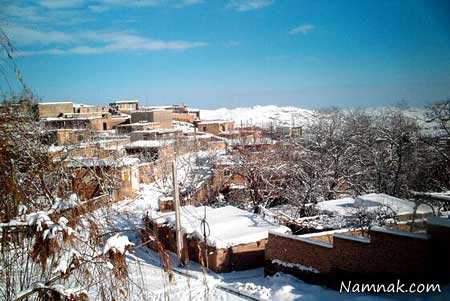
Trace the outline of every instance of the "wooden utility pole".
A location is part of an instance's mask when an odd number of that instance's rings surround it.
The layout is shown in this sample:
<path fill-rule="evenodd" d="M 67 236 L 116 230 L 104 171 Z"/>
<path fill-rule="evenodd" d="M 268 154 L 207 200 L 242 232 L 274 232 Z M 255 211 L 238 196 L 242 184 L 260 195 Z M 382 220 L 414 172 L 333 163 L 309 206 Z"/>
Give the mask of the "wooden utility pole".
<path fill-rule="evenodd" d="M 176 237 L 177 255 L 180 261 L 182 260 L 182 250 L 183 244 L 181 232 L 180 208 L 179 192 L 177 176 L 176 161 L 176 156 L 175 158 L 172 162 L 172 166 L 173 186 L 173 197 L 175 208 L 176 230 Z"/>
<path fill-rule="evenodd" d="M 203 230 L 204 248 L 204 266 L 207 272 L 209 267 L 208 260 L 208 250 L 207 237 L 208 237 L 210 233 L 209 232 L 210 231 L 209 226 L 207 223 L 206 214 L 206 206 L 204 206 L 204 217 L 202 221 L 201 222 Z M 208 227 L 208 234 L 207 235 L 206 227 Z"/>

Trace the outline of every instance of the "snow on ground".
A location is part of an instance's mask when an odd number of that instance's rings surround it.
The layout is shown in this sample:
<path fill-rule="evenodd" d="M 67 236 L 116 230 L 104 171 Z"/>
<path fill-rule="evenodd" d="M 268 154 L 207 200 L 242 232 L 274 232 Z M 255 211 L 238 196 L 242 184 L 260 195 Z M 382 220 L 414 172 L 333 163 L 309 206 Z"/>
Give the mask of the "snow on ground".
<path fill-rule="evenodd" d="M 223 108 L 212 110 L 200 110 L 200 118 L 203 120 L 214 120 L 218 119 L 231 120 L 235 122 L 236 126 L 240 126 L 241 122 L 244 126 L 249 125 L 254 125 L 266 127 L 270 126 L 272 124 L 275 126 L 290 126 L 294 123 L 294 126 L 300 126 L 308 123 L 313 119 L 314 111 L 291 106 L 281 107 L 272 105 L 266 106 L 258 106 L 260 105 L 252 107 L 245 107 L 229 109 L 227 108 Z"/>
<path fill-rule="evenodd" d="M 432 296 L 423 296 L 397 295 L 387 296 L 349 295 L 343 295 L 336 291 L 321 286 L 308 284 L 292 276 L 280 273 L 270 277 L 265 277 L 262 268 L 244 271 L 217 274 L 211 271 L 206 277 L 202 272 L 201 268 L 197 263 L 191 262 L 188 267 L 178 268 L 174 254 L 170 254 L 174 265 L 174 273 L 171 281 L 167 273 L 163 272 L 158 254 L 145 247 L 138 247 L 127 254 L 127 260 L 129 267 L 129 276 L 133 283 L 130 287 L 130 295 L 129 300 L 175 300 L 180 301 L 195 300 L 215 300 L 224 301 L 247 300 L 290 300 L 313 301 L 325 300 L 376 301 L 410 300 L 425 301 L 442 301 L 447 300 L 450 293 L 448 286 L 443 294 Z M 136 230 L 129 230 L 139 226 L 144 212 L 156 203 L 160 195 L 156 192 L 149 193 L 149 185 L 143 187 L 143 196 L 134 200 L 125 200 L 114 205 L 107 216 L 109 223 L 119 230 L 123 230 L 129 241 L 138 246 L 142 243 Z"/>
<path fill-rule="evenodd" d="M 103 225 L 106 229 L 118 231 L 127 238 L 119 239 L 127 245 L 132 243 L 136 247 L 131 251 L 125 253 L 131 282 L 129 289 L 130 295 L 128 300 L 175 300 L 180 301 L 195 300 L 215 300 L 224 301 L 247 300 L 299 300 L 303 301 L 334 300 L 373 301 L 386 300 L 411 300 L 411 295 L 374 296 L 360 295 L 343 295 L 336 291 L 320 286 L 308 284 L 289 275 L 283 274 L 278 274 L 271 277 L 264 277 L 264 272 L 262 268 L 251 270 L 217 274 L 211 271 L 206 275 L 197 263 L 191 262 L 188 267 L 179 268 L 174 254 L 170 254 L 173 264 L 173 274 L 171 278 L 162 268 L 159 255 L 153 251 L 140 244 L 139 230 L 142 226 L 142 216 L 149 210 L 157 208 L 159 198 L 168 194 L 170 189 L 164 185 L 153 184 L 149 185 L 141 185 L 140 195 L 133 199 L 128 199 L 117 203 L 108 208 L 100 209 L 94 213 L 99 223 Z M 433 301 L 448 300 L 450 292 L 447 287 L 445 293 L 431 297 L 414 297 L 413 300 Z M 198 172 L 198 168 L 186 167 L 180 163 L 179 174 L 189 179 L 189 174 Z M 190 162 L 189 158 L 184 162 Z"/>

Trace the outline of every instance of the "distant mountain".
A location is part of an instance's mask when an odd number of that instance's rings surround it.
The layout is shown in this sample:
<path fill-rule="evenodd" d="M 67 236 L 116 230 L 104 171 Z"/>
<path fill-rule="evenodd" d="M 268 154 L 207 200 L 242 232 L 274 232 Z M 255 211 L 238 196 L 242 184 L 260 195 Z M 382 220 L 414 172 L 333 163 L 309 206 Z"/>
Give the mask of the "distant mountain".
<path fill-rule="evenodd" d="M 263 106 L 259 106 L 232 108 L 233 109 L 221 108 L 212 110 L 200 109 L 200 116 L 202 120 L 213 120 L 218 119 L 233 120 L 237 126 L 244 125 L 242 126 L 252 125 L 268 127 L 272 125 L 275 126 L 303 126 L 313 121 L 317 113 L 316 111 L 290 106 L 277 106 L 273 105 Z M 401 109 L 406 116 L 417 119 L 420 125 L 425 125 L 424 108 L 408 107 L 410 108 Z M 396 107 L 379 107 L 375 108 L 365 108 L 366 112 L 373 114 L 380 114 L 395 110 L 400 110 Z"/>
<path fill-rule="evenodd" d="M 200 110 L 200 116 L 202 120 L 211 120 L 218 119 L 233 120 L 236 124 L 236 126 L 244 125 L 252 125 L 268 127 L 269 126 L 292 126 L 290 125 L 298 126 L 305 125 L 314 119 L 314 111 L 291 106 L 279 107 L 274 105 L 264 106 L 258 106 L 260 105 L 252 107 L 243 107 L 230 109 L 226 108 L 222 108 L 213 110 Z"/>

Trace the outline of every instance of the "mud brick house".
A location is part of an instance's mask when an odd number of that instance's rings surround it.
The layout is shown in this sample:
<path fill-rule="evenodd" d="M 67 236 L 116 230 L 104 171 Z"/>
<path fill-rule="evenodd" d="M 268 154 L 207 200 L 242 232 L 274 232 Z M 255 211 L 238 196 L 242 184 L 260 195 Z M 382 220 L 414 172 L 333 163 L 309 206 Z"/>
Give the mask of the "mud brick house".
<path fill-rule="evenodd" d="M 109 112 L 109 108 L 108 107 L 98 106 L 89 105 L 81 104 L 74 104 L 73 107 L 73 113 L 85 114 L 100 113 L 107 113 Z"/>
<path fill-rule="evenodd" d="M 173 112 L 172 114 L 173 120 L 186 122 L 190 123 L 194 123 L 198 121 L 199 121 L 198 115 L 195 113 L 189 112 L 183 113 L 179 113 Z"/>
<path fill-rule="evenodd" d="M 101 177 L 112 182 L 114 188 L 110 193 L 110 197 L 115 201 L 120 200 L 126 197 L 132 197 L 139 189 L 139 159 L 132 157 L 123 157 L 118 159 L 111 157 L 106 158 L 90 157 L 74 157 L 67 162 L 68 166 L 73 169 L 75 175 L 73 184 L 75 188 L 74 191 L 85 199 L 91 199 L 100 195 L 103 193 L 98 185 L 95 177 Z"/>
<path fill-rule="evenodd" d="M 49 144 L 60 145 L 67 145 L 76 144 L 81 142 L 85 139 L 86 131 L 83 129 L 54 129 L 56 130 L 51 130 L 47 132 L 48 142 Z"/>
<path fill-rule="evenodd" d="M 160 159 L 169 158 L 173 155 L 174 151 L 174 140 L 137 140 L 139 141 L 134 141 L 124 146 L 127 154 L 132 155 L 137 155 L 142 157 L 147 161 L 155 161 Z"/>
<path fill-rule="evenodd" d="M 139 101 L 137 100 L 119 100 L 111 103 L 108 105 L 113 109 L 121 112 L 125 112 L 128 113 L 139 109 Z"/>
<path fill-rule="evenodd" d="M 60 117 L 66 114 L 69 114 L 74 112 L 74 106 L 72 102 L 41 102 L 43 103 L 38 103 L 36 106 L 37 114 L 39 118 L 58 117 Z"/>
<path fill-rule="evenodd" d="M 333 233 L 320 233 L 297 236 L 293 235 L 270 232 L 266 249 L 265 257 L 266 261 L 265 270 L 266 274 L 273 274 L 280 271 L 289 273 L 308 281 L 328 284 L 333 287 L 339 284 L 339 280 L 356 279 L 388 280 L 396 279 L 413 280 L 424 279 L 450 281 L 450 239 L 450 218 L 430 217 L 426 221 L 427 229 L 426 233 L 412 233 L 389 228 L 374 227 L 368 231 L 368 236 L 362 236 L 356 233 L 337 231 Z"/>
<path fill-rule="evenodd" d="M 167 110 L 159 109 L 151 109 L 149 110 L 143 110 L 135 111 L 131 112 L 131 123 L 134 123 L 142 121 L 149 122 L 157 122 L 160 124 L 160 128 L 172 128 L 172 112 Z"/>
<path fill-rule="evenodd" d="M 145 140 L 152 140 L 171 139 L 175 139 L 180 136 L 182 136 L 182 131 L 178 129 L 146 129 L 148 130 L 143 130 L 133 131 L 130 135 L 130 141 Z"/>
<path fill-rule="evenodd" d="M 196 125 L 199 131 L 210 133 L 216 135 L 217 135 L 228 132 L 234 129 L 234 123 L 233 121 L 221 120 L 207 120 L 205 121 L 201 121 L 196 123 Z"/>
<path fill-rule="evenodd" d="M 151 122 L 142 121 L 133 123 L 126 124 L 122 124 L 115 126 L 117 134 L 127 134 L 131 133 L 135 131 L 139 131 L 150 130 L 155 129 L 160 127 L 160 123 L 158 122 Z"/>
<path fill-rule="evenodd" d="M 181 121 L 186 122 L 193 123 L 199 121 L 200 119 L 199 111 L 193 110 L 189 110 L 187 106 L 185 105 L 174 105 L 170 108 L 172 109 L 172 114 L 173 120 Z"/>
<path fill-rule="evenodd" d="M 289 228 L 271 223 L 252 213 L 230 206 L 218 208 L 186 206 L 181 206 L 181 226 L 184 239 L 183 246 L 183 254 L 191 260 L 202 263 L 204 256 L 205 245 L 203 241 L 203 225 L 201 221 L 206 211 L 207 233 L 207 258 L 209 268 L 217 272 L 224 272 L 254 268 L 264 266 L 264 252 L 269 231 L 274 231 L 284 233 L 289 232 Z M 150 211 L 144 219 L 147 230 L 141 234 L 154 237 L 162 243 L 165 249 L 176 252 L 175 231 L 175 212 L 169 212 L 165 213 Z"/>
<path fill-rule="evenodd" d="M 111 122 L 111 116 L 109 113 L 95 114 L 75 114 L 67 114 L 62 117 L 50 117 L 42 119 L 47 129 L 88 129 L 96 131 L 104 131 L 112 129 Z"/>

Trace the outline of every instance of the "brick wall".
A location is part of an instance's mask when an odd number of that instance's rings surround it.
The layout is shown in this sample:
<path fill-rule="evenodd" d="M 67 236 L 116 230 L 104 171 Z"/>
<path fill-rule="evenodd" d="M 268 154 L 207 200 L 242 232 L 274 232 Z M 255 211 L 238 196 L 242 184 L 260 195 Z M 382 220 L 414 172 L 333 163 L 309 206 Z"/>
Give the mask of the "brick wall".
<path fill-rule="evenodd" d="M 330 272 L 332 265 L 333 250 L 332 245 L 324 243 L 320 244 L 318 242 L 299 239 L 294 239 L 286 235 L 276 235 L 269 232 L 268 243 L 266 248 L 265 257 L 268 262 L 277 259 L 286 262 L 295 263 L 299 263 L 305 266 L 312 267 L 324 273 Z"/>
<path fill-rule="evenodd" d="M 408 279 L 415 279 L 441 277 L 448 276 L 448 271 L 450 267 L 450 244 L 449 240 L 450 234 L 450 227 L 429 225 L 427 234 L 415 234 L 391 229 L 373 228 L 369 233 L 370 239 L 359 236 L 353 236 L 346 233 L 333 234 L 331 243 L 322 242 L 320 237 L 285 235 L 270 233 L 265 255 L 266 259 L 266 272 L 270 274 L 284 269 L 271 262 L 276 259 L 284 262 L 298 264 L 319 270 L 322 278 L 346 277 L 350 275 L 370 278 L 385 279 L 392 277 L 398 277 Z M 303 272 L 293 274 L 301 276 L 309 273 Z"/>

